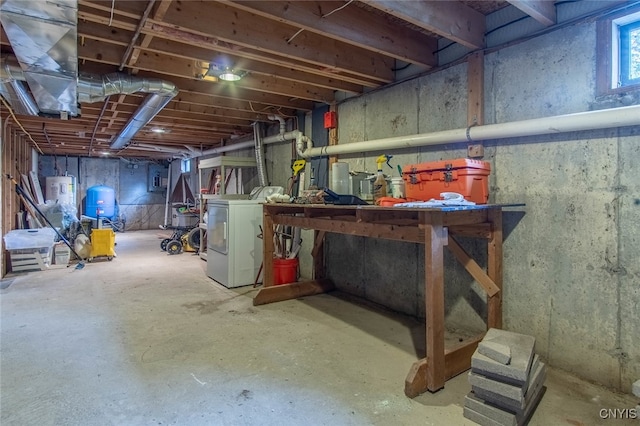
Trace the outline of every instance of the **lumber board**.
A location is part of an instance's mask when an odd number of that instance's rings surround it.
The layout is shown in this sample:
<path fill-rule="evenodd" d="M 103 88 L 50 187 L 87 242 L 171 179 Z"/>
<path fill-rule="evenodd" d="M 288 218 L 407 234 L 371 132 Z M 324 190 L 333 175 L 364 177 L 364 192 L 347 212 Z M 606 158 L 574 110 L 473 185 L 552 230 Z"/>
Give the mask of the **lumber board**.
<path fill-rule="evenodd" d="M 34 196 L 33 200 L 39 205 L 45 203 L 44 197 L 42 191 L 39 181 L 38 176 L 36 171 L 30 171 L 29 174 L 31 185 L 31 189 Z"/>
<path fill-rule="evenodd" d="M 455 239 L 449 236 L 448 243 L 448 249 L 454 256 L 465 268 L 469 273 L 481 286 L 488 295 L 492 297 L 498 293 L 500 289 L 495 283 L 484 271 L 477 263 L 464 249 Z"/>
<path fill-rule="evenodd" d="M 445 380 L 452 378 L 467 370 L 471 367 L 471 358 L 484 334 L 484 333 L 466 340 L 450 348 L 445 350 L 445 367 L 444 372 Z M 428 362 L 425 357 L 413 363 L 405 380 L 405 395 L 410 398 L 413 398 L 428 390 L 434 392 L 440 389 L 432 390 L 429 386 L 427 377 L 428 366 Z"/>
<path fill-rule="evenodd" d="M 316 280 L 277 285 L 260 289 L 253 300 L 253 305 L 255 306 L 282 301 L 294 299 L 301 297 L 323 293 L 333 290 L 335 287 L 332 281 L 328 279 L 320 279 Z"/>

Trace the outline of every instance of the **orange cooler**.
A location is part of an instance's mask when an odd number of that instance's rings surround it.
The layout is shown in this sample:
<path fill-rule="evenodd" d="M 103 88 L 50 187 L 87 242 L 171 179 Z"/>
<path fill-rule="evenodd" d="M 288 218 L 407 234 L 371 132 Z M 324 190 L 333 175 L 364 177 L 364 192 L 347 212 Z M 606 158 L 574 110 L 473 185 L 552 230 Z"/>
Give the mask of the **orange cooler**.
<path fill-rule="evenodd" d="M 490 163 L 483 161 L 464 158 L 407 165 L 403 167 L 403 178 L 405 182 L 405 194 L 408 201 L 427 201 L 431 199 L 440 199 L 440 192 L 455 192 L 463 195 L 466 200 L 481 204 L 487 204 L 489 195 L 488 180 L 491 170 Z"/>

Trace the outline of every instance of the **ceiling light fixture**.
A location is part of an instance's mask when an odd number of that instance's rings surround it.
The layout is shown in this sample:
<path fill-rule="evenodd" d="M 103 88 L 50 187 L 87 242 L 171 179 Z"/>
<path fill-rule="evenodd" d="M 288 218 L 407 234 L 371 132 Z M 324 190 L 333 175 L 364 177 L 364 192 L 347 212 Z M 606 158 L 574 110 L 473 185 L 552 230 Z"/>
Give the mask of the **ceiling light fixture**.
<path fill-rule="evenodd" d="M 154 133 L 159 133 L 157 134 L 167 133 L 167 131 L 166 129 L 157 127 L 154 127 L 150 130 Z"/>
<path fill-rule="evenodd" d="M 226 66 L 221 66 L 213 62 L 209 64 L 209 67 L 205 75 L 208 76 L 212 76 L 216 77 L 221 80 L 230 82 L 237 81 L 243 78 L 247 73 L 246 71 L 238 70 L 231 67 Z"/>

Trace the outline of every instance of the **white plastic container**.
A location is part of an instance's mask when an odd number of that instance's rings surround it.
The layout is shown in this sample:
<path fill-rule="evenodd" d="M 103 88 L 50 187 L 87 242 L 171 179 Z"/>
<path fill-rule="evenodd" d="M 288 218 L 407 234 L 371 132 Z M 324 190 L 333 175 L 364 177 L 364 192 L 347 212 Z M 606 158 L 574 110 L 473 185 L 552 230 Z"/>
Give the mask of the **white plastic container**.
<path fill-rule="evenodd" d="M 349 179 L 349 164 L 345 162 L 336 162 L 332 164 L 331 183 L 331 190 L 338 194 L 344 195 L 351 194 L 351 187 Z"/>
<path fill-rule="evenodd" d="M 405 190 L 404 181 L 402 177 L 392 177 L 391 180 L 391 191 L 392 197 L 397 198 L 404 198 L 405 196 Z"/>

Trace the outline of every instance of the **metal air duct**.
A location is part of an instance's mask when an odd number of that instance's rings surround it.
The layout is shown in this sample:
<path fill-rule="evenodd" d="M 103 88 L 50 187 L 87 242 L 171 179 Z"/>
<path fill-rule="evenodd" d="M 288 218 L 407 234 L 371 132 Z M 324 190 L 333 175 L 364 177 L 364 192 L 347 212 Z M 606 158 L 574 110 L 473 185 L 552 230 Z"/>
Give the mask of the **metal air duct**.
<path fill-rule="evenodd" d="M 120 94 L 146 93 L 150 94 L 141 104 L 124 127 L 111 143 L 111 149 L 119 149 L 127 145 L 133 136 L 153 118 L 171 99 L 177 95 L 178 90 L 173 83 L 158 79 L 141 78 L 117 73 L 102 75 L 83 75 L 78 78 L 77 85 L 78 102 L 89 103 L 102 101 L 109 96 Z M 26 80 L 26 74 L 10 57 L 0 57 L 0 79 L 5 83 L 18 83 Z M 38 115 L 38 111 L 33 102 L 29 103 L 30 96 L 25 91 L 23 103 L 20 107 L 33 112 L 29 115 Z M 18 105 L 17 101 L 12 106 Z"/>
<path fill-rule="evenodd" d="M 150 94 L 141 104 L 124 127 L 111 143 L 110 149 L 120 149 L 127 145 L 135 134 L 144 126 L 177 95 L 178 90 L 174 84 L 165 80 L 141 78 L 115 73 L 102 76 L 82 76 L 78 81 L 78 102 L 95 102 L 100 101 L 111 95 L 118 94 L 129 94 L 141 92 Z"/>
<path fill-rule="evenodd" d="M 17 57 L 24 75 L 22 80 L 27 82 L 38 106 L 39 111 L 45 114 L 78 115 L 77 94 L 76 89 L 78 70 L 77 47 L 77 17 L 78 13 L 77 0 L 3 0 L 0 4 L 0 20 Z"/>

